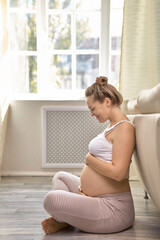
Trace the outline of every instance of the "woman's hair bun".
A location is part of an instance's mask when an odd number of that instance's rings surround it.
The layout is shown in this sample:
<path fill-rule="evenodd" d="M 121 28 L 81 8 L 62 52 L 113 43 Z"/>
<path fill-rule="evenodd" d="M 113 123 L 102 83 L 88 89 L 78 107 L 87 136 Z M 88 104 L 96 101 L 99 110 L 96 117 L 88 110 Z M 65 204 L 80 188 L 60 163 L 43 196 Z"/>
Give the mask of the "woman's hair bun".
<path fill-rule="evenodd" d="M 103 76 L 100 76 L 96 78 L 96 83 L 101 86 L 106 86 L 108 82 L 108 78 Z"/>

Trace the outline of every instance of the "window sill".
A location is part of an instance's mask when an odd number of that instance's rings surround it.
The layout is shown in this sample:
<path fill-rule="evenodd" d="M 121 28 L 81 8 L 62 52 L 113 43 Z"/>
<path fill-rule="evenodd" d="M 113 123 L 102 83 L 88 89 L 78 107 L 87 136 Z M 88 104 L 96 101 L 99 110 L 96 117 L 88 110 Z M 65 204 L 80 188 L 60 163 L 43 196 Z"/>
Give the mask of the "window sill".
<path fill-rule="evenodd" d="M 46 94 L 26 93 L 16 94 L 12 95 L 11 99 L 13 100 L 20 101 L 86 101 L 85 95 L 84 92 L 85 91 L 78 93 L 77 92 L 73 93 L 74 92 L 70 93 L 68 92 L 64 94 L 57 91 L 56 93 L 50 94 Z"/>

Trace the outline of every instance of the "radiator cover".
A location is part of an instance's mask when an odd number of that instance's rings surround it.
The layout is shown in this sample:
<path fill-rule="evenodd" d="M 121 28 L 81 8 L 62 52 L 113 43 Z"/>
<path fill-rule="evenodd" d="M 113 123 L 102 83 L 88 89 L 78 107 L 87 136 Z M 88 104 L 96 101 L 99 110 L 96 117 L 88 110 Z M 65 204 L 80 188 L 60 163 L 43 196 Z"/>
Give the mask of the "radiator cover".
<path fill-rule="evenodd" d="M 85 157 L 88 152 L 88 145 L 91 139 L 95 137 L 107 127 L 108 123 L 101 124 L 94 118 L 96 117 L 91 117 L 90 113 L 87 107 L 81 107 L 42 107 L 42 168 L 82 168 L 84 165 L 84 161 Z"/>

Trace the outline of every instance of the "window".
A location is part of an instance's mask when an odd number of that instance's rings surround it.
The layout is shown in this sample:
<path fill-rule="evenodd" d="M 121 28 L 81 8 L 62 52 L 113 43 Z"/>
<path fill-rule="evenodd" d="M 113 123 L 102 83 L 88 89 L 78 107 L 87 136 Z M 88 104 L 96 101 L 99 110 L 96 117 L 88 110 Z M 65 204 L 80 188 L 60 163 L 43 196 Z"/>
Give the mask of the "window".
<path fill-rule="evenodd" d="M 121 45 L 122 24 L 123 20 L 123 9 L 124 1 L 122 0 L 119 1 L 115 0 L 111 0 L 110 22 L 110 69 L 110 73 L 109 75 L 112 81 L 112 84 L 116 86 L 118 89 L 119 83 L 119 77 L 120 63 Z"/>
<path fill-rule="evenodd" d="M 116 1 L 116 0 L 61 0 L 10 0 L 10 31 L 10 52 L 15 54 L 18 66 L 17 70 L 18 82 L 18 92 L 41 93 L 51 94 L 63 90 L 71 92 L 83 92 L 91 84 L 95 81 L 96 76 L 101 75 L 108 75 L 114 85 L 118 84 L 119 74 L 120 51 L 122 20 L 123 0 Z M 111 27 L 109 29 L 109 22 Z"/>

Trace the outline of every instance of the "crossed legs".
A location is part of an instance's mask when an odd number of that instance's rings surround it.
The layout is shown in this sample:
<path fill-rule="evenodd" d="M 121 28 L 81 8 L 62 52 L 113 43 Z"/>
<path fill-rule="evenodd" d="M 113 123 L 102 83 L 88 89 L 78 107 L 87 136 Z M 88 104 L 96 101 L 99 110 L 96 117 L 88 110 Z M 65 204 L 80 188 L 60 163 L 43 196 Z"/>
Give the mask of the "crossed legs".
<path fill-rule="evenodd" d="M 43 229 L 46 234 L 56 232 L 70 225 L 75 227 L 81 230 L 86 232 L 99 233 L 111 233 L 121 231 L 129 227 L 133 224 L 134 218 L 134 209 L 133 200 L 130 192 L 113 194 L 108 194 L 103 196 L 95 197 L 91 197 L 80 194 L 78 188 L 80 184 L 80 178 L 69 173 L 63 172 L 58 172 L 53 179 L 53 191 L 48 192 L 44 199 L 44 206 L 45 210 L 49 213 L 51 217 L 43 221 L 42 224 Z"/>
<path fill-rule="evenodd" d="M 78 188 L 80 185 L 80 178 L 76 176 L 69 173 L 64 172 L 60 171 L 62 172 L 59 172 L 53 177 L 52 182 L 53 190 L 61 190 L 69 192 L 79 193 Z M 69 226 L 69 224 L 56 221 L 53 217 L 51 217 L 44 220 L 43 220 L 41 224 L 43 229 L 46 234 L 54 233 L 60 230 Z"/>

